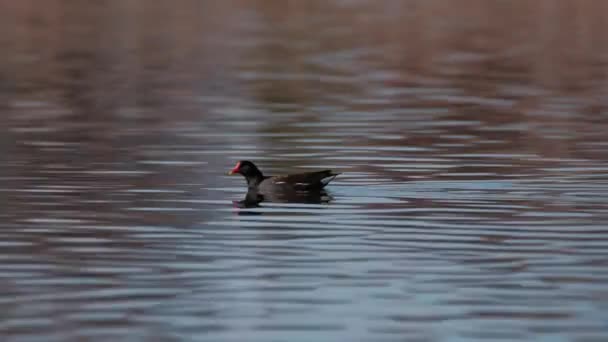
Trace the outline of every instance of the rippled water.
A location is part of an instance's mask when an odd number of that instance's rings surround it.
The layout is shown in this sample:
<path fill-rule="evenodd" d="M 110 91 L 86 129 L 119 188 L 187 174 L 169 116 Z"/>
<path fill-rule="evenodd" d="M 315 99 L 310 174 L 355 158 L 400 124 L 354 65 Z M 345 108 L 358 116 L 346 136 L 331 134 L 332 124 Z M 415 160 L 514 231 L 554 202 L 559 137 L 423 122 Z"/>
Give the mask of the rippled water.
<path fill-rule="evenodd" d="M 3 3 L 0 67 L 0 111 L 4 119 L 0 159 L 0 250 L 0 336 L 2 341 L 484 341 L 500 340 L 605 341 L 608 336 L 608 141 L 606 12 L 603 3 L 540 2 L 515 4 L 468 1 L 459 9 L 432 1 L 295 3 L 235 2 L 213 5 L 185 1 L 180 8 L 168 2 L 48 2 L 44 4 Z M 262 202 L 257 208 L 238 207 L 247 190 L 243 179 L 225 174 L 240 159 L 254 160 L 266 173 L 275 174 L 329 168 L 342 173 L 327 189 L 327 198 L 320 203 Z"/>

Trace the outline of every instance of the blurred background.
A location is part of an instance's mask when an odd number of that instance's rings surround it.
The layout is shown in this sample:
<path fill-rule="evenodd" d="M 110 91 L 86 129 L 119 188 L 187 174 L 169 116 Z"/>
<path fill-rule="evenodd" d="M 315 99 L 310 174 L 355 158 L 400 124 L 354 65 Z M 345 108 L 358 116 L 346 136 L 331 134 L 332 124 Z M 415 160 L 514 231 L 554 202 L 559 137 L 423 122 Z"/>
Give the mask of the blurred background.
<path fill-rule="evenodd" d="M 608 139 L 608 2 L 553 0 L 523 1 L 375 1 L 371 0 L 287 1 L 0 0 L 0 199 L 0 341 L 355 341 L 605 341 L 608 337 Z M 328 168 L 344 173 L 328 187 L 329 203 L 262 203 L 259 208 L 235 208 L 233 202 L 245 197 L 244 179 L 225 175 L 239 159 L 251 159 L 270 175 Z"/>

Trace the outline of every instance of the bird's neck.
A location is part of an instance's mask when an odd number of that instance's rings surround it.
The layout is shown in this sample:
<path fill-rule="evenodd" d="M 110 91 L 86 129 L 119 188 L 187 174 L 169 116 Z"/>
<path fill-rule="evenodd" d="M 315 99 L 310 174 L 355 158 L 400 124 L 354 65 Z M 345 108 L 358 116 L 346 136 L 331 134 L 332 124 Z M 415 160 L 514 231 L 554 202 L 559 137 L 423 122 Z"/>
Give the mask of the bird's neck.
<path fill-rule="evenodd" d="M 260 170 L 254 170 L 256 171 L 246 177 L 248 185 L 248 188 L 251 189 L 257 188 L 258 185 L 263 181 L 265 177 L 263 175 Z"/>

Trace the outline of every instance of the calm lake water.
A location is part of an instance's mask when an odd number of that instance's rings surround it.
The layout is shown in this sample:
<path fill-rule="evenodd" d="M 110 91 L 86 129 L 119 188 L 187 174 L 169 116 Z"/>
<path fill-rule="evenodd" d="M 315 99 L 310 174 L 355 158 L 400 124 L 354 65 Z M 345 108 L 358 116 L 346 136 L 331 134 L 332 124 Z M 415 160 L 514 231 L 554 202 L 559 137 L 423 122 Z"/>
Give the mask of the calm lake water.
<path fill-rule="evenodd" d="M 0 341 L 17 341 L 599 341 L 608 341 L 608 51 L 607 2 L 536 1 L 524 2 L 463 1 L 456 4 L 439 1 L 220 2 L 120 1 L 54 1 L 0 2 L 0 150 Z M 225 175 L 240 158 L 254 160 L 266 173 L 275 174 L 330 168 L 343 173 L 327 189 L 329 200 L 322 203 L 262 202 L 259 207 L 241 208 L 233 203 L 245 198 L 245 180 Z"/>

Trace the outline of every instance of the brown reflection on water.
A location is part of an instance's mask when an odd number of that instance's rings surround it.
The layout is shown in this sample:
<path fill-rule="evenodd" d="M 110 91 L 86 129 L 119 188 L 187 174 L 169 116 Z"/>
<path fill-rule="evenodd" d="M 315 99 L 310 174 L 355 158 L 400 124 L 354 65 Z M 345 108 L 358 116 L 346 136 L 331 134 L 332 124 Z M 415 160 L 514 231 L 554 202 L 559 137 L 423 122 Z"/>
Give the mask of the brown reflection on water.
<path fill-rule="evenodd" d="M 538 338 L 546 333 L 580 339 L 603 337 L 607 232 L 603 225 L 608 213 L 606 202 L 608 43 L 605 37 L 608 5 L 602 1 L 420 1 L 102 1 L 0 1 L 0 112 L 3 133 L 0 137 L 0 248 L 0 283 L 6 291 L 0 302 L 7 319 L 0 326 L 0 336 L 65 339 L 117 337 L 197 340 L 211 333 L 218 340 L 237 340 L 245 334 L 253 340 L 388 339 L 434 340 L 456 335 L 478 340 Z M 232 208 L 245 195 L 242 180 L 223 176 L 238 159 L 254 159 L 268 174 L 329 167 L 345 173 L 327 188 L 332 200 L 309 203 L 264 203 L 254 208 Z"/>

